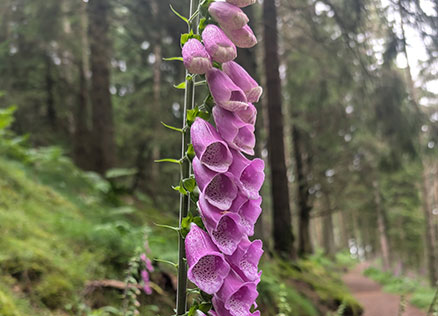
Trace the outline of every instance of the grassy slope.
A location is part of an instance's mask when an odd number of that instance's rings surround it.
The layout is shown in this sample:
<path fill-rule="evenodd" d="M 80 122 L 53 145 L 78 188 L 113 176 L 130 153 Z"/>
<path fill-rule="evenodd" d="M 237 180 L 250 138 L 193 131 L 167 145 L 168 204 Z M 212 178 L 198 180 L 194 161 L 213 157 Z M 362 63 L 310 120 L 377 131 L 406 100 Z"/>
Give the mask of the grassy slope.
<path fill-rule="evenodd" d="M 144 233 L 148 234 L 153 257 L 175 261 L 176 253 L 176 236 L 164 229 L 151 228 L 154 222 L 176 224 L 151 207 L 146 210 L 139 210 L 132 207 L 108 202 L 108 184 L 94 175 L 81 172 L 59 153 L 46 152 L 29 167 L 21 163 L 0 159 L 0 229 L 2 236 L 0 243 L 0 315 L 7 316 L 34 315 L 111 315 L 81 308 L 84 302 L 97 306 L 120 305 L 120 299 L 117 293 L 105 290 L 99 299 L 83 298 L 84 283 L 88 280 L 108 278 L 123 280 L 123 272 L 136 247 L 141 247 Z M 315 257 L 292 266 L 279 260 L 267 260 L 266 255 L 261 266 L 264 272 L 260 287 L 259 304 L 264 316 L 280 313 L 307 316 L 325 315 L 343 301 L 354 310 L 360 309 L 343 286 L 329 263 L 321 261 L 322 257 Z M 174 293 L 165 293 L 141 298 L 143 303 L 148 305 L 142 315 L 170 315 L 173 299 L 163 299 Z M 157 268 L 152 277 L 159 285 L 163 275 L 173 275 L 173 270 L 164 264 L 156 264 Z"/>

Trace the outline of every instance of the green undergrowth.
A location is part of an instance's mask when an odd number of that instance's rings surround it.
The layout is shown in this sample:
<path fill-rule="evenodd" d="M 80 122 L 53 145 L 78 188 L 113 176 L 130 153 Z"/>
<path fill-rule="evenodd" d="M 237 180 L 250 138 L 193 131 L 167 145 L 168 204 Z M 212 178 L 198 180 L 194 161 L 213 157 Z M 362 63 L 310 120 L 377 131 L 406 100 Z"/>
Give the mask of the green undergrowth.
<path fill-rule="evenodd" d="M 427 285 L 425 280 L 418 280 L 406 277 L 398 277 L 389 272 L 384 272 L 375 267 L 369 267 L 364 271 L 364 275 L 374 280 L 382 285 L 384 291 L 395 294 L 406 295 L 410 298 L 410 303 L 422 309 L 428 309 L 432 303 L 436 290 Z"/>

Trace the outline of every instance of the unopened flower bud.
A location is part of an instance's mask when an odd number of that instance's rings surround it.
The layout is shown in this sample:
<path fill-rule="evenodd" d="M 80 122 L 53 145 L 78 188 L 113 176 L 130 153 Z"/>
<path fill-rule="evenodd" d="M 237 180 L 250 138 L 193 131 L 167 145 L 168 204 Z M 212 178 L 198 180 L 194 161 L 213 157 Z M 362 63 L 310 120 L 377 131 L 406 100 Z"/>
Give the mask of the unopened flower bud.
<path fill-rule="evenodd" d="M 212 68 L 212 64 L 211 59 L 205 48 L 199 40 L 192 38 L 187 41 L 184 45 L 182 49 L 182 53 L 183 59 L 184 64 L 190 73 L 197 74 L 205 74 L 208 70 Z"/>
<path fill-rule="evenodd" d="M 240 29 L 247 24 L 249 20 L 246 14 L 238 7 L 232 4 L 225 2 L 214 2 L 210 5 L 208 10 L 210 14 L 220 25 L 223 28 L 230 30 Z"/>
<path fill-rule="evenodd" d="M 236 47 L 233 43 L 221 29 L 217 26 L 213 24 L 207 25 L 202 33 L 202 37 L 206 50 L 213 60 L 217 62 L 222 63 L 233 60 L 237 57 L 237 51 Z"/>

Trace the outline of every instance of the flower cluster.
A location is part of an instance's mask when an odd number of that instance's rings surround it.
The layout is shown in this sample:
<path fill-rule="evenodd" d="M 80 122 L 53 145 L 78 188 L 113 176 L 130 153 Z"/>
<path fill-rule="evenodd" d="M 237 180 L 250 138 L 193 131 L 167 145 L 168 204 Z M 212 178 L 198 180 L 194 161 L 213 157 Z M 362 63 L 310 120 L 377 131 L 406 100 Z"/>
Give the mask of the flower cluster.
<path fill-rule="evenodd" d="M 146 253 L 150 253 L 150 249 L 147 240 L 145 242 L 145 253 L 140 254 L 140 258 L 144 266 L 141 271 L 141 275 L 143 282 L 143 289 L 146 295 L 151 295 L 152 293 L 152 289 L 150 285 L 150 283 L 149 272 L 153 272 L 154 268 L 151 261 L 147 256 Z"/>
<path fill-rule="evenodd" d="M 261 212 L 261 199 L 259 192 L 264 180 L 264 161 L 257 158 L 250 160 L 243 154 L 254 155 L 255 137 L 254 133 L 257 111 L 253 103 L 258 101 L 262 93 L 262 87 L 239 65 L 233 61 L 237 56 L 236 46 L 244 48 L 253 46 L 258 42 L 248 24 L 248 18 L 240 8 L 254 3 L 256 0 L 227 0 L 227 2 L 212 2 L 207 10 L 220 27 L 209 23 L 202 32 L 202 42 L 194 37 L 185 43 L 182 50 L 183 60 L 188 71 L 194 74 L 204 74 L 215 104 L 212 111 L 215 126 L 198 117 L 191 126 L 191 139 L 196 156 L 193 160 L 193 169 L 197 185 L 200 191 L 198 206 L 206 231 L 193 224 L 185 240 L 188 268 L 188 278 L 203 291 L 213 296 L 212 301 L 214 310 L 210 311 L 210 315 L 223 316 L 237 316 L 260 315 L 260 311 L 250 312 L 258 295 L 256 287 L 260 280 L 261 273 L 258 269 L 258 263 L 263 253 L 261 240 L 250 241 L 248 237 L 254 235 L 254 225 Z M 221 64 L 221 69 L 214 66 L 213 62 Z"/>

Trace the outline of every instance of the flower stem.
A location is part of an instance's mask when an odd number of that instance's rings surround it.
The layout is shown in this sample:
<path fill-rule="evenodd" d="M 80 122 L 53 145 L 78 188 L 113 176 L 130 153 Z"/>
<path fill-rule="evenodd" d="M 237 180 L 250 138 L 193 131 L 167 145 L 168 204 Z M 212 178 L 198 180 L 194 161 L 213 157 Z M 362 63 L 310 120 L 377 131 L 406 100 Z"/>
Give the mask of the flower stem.
<path fill-rule="evenodd" d="M 177 286 L 176 309 L 176 315 L 185 315 L 187 308 L 187 269 L 185 248 L 183 236 L 179 235 L 178 246 L 178 267 Z M 186 131 L 188 130 L 187 123 L 187 110 L 193 108 L 194 104 L 194 98 L 195 86 L 192 76 L 191 78 L 186 70 L 186 82 L 183 115 L 183 125 L 182 130 Z M 190 199 L 188 195 L 181 194 L 180 197 L 179 220 L 179 224 L 180 230 L 182 221 L 188 214 L 190 203 Z M 181 166 L 181 180 L 189 177 L 191 168 L 189 159 L 183 159 Z M 188 133 L 184 132 L 182 135 L 181 141 L 182 145 L 181 152 L 182 157 L 184 157 L 190 140 Z M 193 15 L 196 0 L 190 0 L 190 16 Z M 189 27 L 189 33 L 192 28 L 193 21 L 191 19 Z"/>

